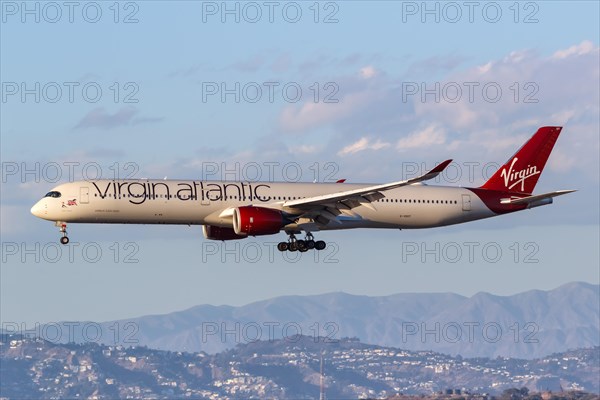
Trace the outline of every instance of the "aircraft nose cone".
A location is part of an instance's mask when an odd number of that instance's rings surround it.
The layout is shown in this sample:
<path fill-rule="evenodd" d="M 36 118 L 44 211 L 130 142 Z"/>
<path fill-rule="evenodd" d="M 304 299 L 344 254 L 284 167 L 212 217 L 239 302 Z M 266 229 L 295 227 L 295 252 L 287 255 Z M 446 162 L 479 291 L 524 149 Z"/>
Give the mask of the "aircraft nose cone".
<path fill-rule="evenodd" d="M 44 214 L 45 207 L 43 206 L 42 201 L 38 201 L 31 209 L 30 211 L 34 216 L 39 217 L 41 218 Z"/>

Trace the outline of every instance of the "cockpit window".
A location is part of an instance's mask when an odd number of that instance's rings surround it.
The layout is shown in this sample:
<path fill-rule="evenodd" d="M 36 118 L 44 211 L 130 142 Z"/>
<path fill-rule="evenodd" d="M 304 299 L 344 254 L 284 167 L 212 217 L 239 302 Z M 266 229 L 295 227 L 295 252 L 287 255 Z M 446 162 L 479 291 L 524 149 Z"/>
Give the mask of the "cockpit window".
<path fill-rule="evenodd" d="M 61 193 L 57 191 L 50 191 L 44 196 L 46 197 L 50 197 L 57 198 L 61 197 Z"/>

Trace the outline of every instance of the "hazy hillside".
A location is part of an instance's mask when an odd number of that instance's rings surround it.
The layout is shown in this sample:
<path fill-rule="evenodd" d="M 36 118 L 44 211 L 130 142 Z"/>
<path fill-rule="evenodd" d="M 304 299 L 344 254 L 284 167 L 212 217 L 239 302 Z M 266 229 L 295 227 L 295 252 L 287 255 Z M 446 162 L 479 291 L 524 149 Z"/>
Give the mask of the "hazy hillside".
<path fill-rule="evenodd" d="M 570 351 L 534 360 L 453 357 L 433 352 L 411 352 L 400 349 L 363 344 L 354 339 L 342 339 L 332 343 L 305 336 L 296 336 L 281 340 L 253 342 L 215 355 L 203 353 L 172 352 L 139 347 L 105 346 L 94 343 L 76 344 L 54 344 L 47 341 L 15 335 L 0 335 L 0 397 L 14 399 L 96 398 L 101 399 L 130 398 L 140 399 L 159 398 L 180 399 L 184 398 L 207 399 L 315 399 L 319 396 L 322 364 L 324 392 L 331 399 L 384 398 L 400 393 L 430 395 L 458 388 L 464 393 L 488 393 L 498 395 L 513 388 L 535 391 L 585 391 L 597 394 L 584 396 L 580 399 L 598 399 L 600 364 L 600 347 Z M 520 400 L 509 393 L 501 400 Z M 559 399 L 566 399 L 561 392 Z"/>

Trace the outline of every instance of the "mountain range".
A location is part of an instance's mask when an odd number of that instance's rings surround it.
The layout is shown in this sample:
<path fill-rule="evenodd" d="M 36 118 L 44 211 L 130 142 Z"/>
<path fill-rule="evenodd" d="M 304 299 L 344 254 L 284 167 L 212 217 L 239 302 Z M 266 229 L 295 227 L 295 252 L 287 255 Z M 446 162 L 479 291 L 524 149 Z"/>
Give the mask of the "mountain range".
<path fill-rule="evenodd" d="M 413 351 L 426 350 L 466 357 L 509 357 L 531 359 L 566 350 L 600 345 L 600 285 L 574 281 L 549 291 L 533 290 L 509 296 L 499 296 L 482 292 L 469 297 L 451 293 L 407 293 L 376 297 L 338 293 L 307 296 L 284 296 L 236 307 L 230 306 L 199 305 L 185 310 L 162 315 L 154 315 L 97 324 L 90 330 L 93 334 L 100 328 L 103 334 L 98 341 L 105 344 L 144 345 L 150 348 L 177 351 L 216 353 L 243 344 L 259 340 L 273 340 L 297 335 L 320 336 L 332 341 L 345 337 L 354 337 L 365 343 L 400 348 Z M 78 333 L 75 342 L 90 341 L 90 332 L 85 339 Z M 121 335 L 113 335 L 118 329 Z"/>

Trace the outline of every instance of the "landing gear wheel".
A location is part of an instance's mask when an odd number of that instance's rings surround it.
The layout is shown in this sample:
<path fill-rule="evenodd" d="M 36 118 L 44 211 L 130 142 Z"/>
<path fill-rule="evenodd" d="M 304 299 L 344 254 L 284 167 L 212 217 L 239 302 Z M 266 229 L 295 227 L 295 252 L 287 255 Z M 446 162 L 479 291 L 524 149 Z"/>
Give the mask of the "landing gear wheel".
<path fill-rule="evenodd" d="M 311 239 L 305 241 L 307 249 L 314 249 L 315 247 L 315 241 Z"/>
<path fill-rule="evenodd" d="M 283 252 L 288 250 L 289 246 L 287 242 L 280 242 L 279 244 L 278 242 L 277 249 L 281 252 Z"/>
<path fill-rule="evenodd" d="M 64 245 L 68 244 L 69 242 L 69 238 L 66 236 L 64 236 L 60 238 L 60 243 Z"/>
<path fill-rule="evenodd" d="M 306 243 L 304 240 L 297 240 L 296 242 L 298 250 L 301 252 L 304 252 L 308 250 Z"/>
<path fill-rule="evenodd" d="M 320 240 L 315 242 L 315 249 L 320 251 L 326 248 L 326 243 L 324 241 Z"/>
<path fill-rule="evenodd" d="M 290 252 L 294 252 L 298 250 L 298 245 L 296 241 L 294 241 L 289 243 L 288 249 Z"/>

